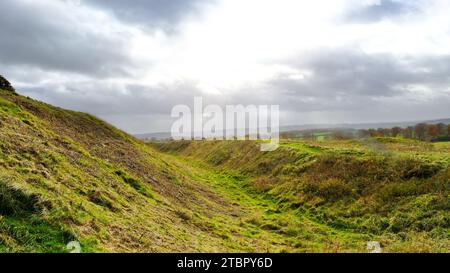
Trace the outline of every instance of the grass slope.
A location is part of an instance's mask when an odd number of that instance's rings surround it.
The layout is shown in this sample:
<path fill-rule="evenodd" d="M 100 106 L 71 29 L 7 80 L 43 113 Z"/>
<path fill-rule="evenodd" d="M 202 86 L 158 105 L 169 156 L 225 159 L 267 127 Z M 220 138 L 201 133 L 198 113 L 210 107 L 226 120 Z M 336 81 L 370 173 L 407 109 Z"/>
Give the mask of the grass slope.
<path fill-rule="evenodd" d="M 310 251 L 329 251 L 322 242 L 333 237 L 332 248 L 336 251 L 360 251 L 368 239 L 381 241 L 385 251 L 402 252 L 448 252 L 450 248 L 450 143 L 433 144 L 401 139 L 373 139 L 365 141 L 330 141 L 322 142 L 284 141 L 276 152 L 260 152 L 258 144 L 253 142 L 225 141 L 210 141 L 158 142 L 150 144 L 162 151 L 182 158 L 187 162 L 200 161 L 217 171 L 226 173 L 230 172 L 244 178 L 246 187 L 238 186 L 239 190 L 245 187 L 258 196 L 266 196 L 276 206 L 270 210 L 279 211 L 278 215 L 288 215 L 292 236 L 291 240 L 296 241 Z M 301 225 L 320 227 L 304 238 L 303 232 L 308 229 Z M 281 234 L 285 231 L 285 227 L 280 222 L 272 227 Z"/>
<path fill-rule="evenodd" d="M 320 144 L 304 142 L 285 142 L 282 148 L 272 153 L 260 153 L 255 142 L 178 142 L 148 145 L 88 114 L 65 110 L 0 89 L 0 252 L 67 252 L 66 245 L 71 240 L 79 241 L 84 252 L 291 252 L 339 252 L 365 251 L 367 241 L 380 240 L 387 251 L 449 251 L 448 156 L 450 146 L 446 144 L 432 145 L 388 139 L 381 139 L 367 143 L 345 142 L 324 142 Z"/>
<path fill-rule="evenodd" d="M 236 212 L 243 210 L 239 204 L 232 201 L 209 185 L 186 172 L 187 167 L 163 158 L 161 154 L 138 140 L 87 114 L 64 110 L 6 91 L 0 91 L 0 252 L 65 252 L 67 242 L 74 240 L 80 241 L 83 252 L 196 252 L 200 251 L 209 252 L 263 251 L 280 249 L 271 247 L 265 237 L 257 235 L 259 228 L 250 232 L 241 226 Z M 272 234 L 279 240 L 279 234 Z"/>

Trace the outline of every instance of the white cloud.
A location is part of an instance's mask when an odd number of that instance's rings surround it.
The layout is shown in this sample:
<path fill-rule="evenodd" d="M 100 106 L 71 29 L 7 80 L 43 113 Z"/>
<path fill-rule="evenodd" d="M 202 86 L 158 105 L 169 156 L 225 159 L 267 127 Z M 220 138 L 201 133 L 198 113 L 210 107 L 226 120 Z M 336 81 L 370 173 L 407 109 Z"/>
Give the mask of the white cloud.
<path fill-rule="evenodd" d="M 69 108 L 92 112 L 128 130 L 136 131 L 144 117 L 151 116 L 156 120 L 143 124 L 141 132 L 152 128 L 151 124 L 164 125 L 171 106 L 196 94 L 203 94 L 207 100 L 217 103 L 279 103 L 287 123 L 312 123 L 318 121 L 343 122 L 347 119 L 366 120 L 387 119 L 396 120 L 412 111 L 404 101 L 414 102 L 416 108 L 421 105 L 428 110 L 410 118 L 433 118 L 443 114 L 450 115 L 442 103 L 450 100 L 448 90 L 450 66 L 446 61 L 450 59 L 450 2 L 443 0 L 364 0 L 302 0 L 219 0 L 210 5 L 200 0 L 191 0 L 181 5 L 170 5 L 165 0 L 116 2 L 107 6 L 96 0 L 70 1 L 54 1 L 6 0 L 1 7 L 11 15 L 0 18 L 1 25 L 0 34 L 10 37 L 0 41 L 0 57 L 2 73 L 6 75 L 29 95 Z M 371 116 L 365 108 L 383 103 L 389 109 L 375 108 Z M 435 105 L 436 116 L 431 112 Z"/>

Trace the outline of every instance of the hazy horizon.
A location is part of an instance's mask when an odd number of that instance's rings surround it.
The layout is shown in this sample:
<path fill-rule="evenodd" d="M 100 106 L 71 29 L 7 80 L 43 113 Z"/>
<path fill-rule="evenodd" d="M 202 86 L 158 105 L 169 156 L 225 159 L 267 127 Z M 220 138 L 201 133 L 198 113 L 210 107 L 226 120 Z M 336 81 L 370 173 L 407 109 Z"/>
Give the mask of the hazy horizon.
<path fill-rule="evenodd" d="M 91 113 L 130 133 L 153 133 L 169 131 L 174 119 L 170 118 L 170 109 L 177 104 L 192 104 L 195 96 L 201 96 L 206 104 L 280 105 L 280 125 L 370 123 L 441 119 L 450 116 L 450 2 L 442 0 L 363 0 L 312 1 L 200 0 L 103 1 L 97 0 L 7 0 L 2 2 L 3 14 L 0 18 L 0 35 L 8 38 L 0 40 L 0 73 L 10 80 L 20 93 L 64 108 Z"/>

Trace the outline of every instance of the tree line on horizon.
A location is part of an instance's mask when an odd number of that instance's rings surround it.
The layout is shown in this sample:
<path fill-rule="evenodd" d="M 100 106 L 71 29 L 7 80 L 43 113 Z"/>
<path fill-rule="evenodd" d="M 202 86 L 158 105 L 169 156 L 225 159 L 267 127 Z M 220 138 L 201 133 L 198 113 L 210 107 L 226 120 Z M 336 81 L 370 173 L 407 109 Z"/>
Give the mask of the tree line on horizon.
<path fill-rule="evenodd" d="M 307 140 L 322 140 L 333 139 L 338 140 L 375 137 L 399 137 L 407 139 L 415 139 L 423 141 L 450 141 L 450 124 L 439 123 L 437 124 L 419 123 L 414 126 L 385 128 L 357 129 L 341 129 L 337 128 L 333 129 L 313 129 L 301 131 L 282 132 L 279 136 L 283 139 L 288 139 L 297 138 Z"/>
<path fill-rule="evenodd" d="M 446 124 L 442 123 L 434 124 L 420 123 L 413 126 L 409 126 L 404 128 L 400 127 L 387 128 L 369 129 L 360 129 L 358 132 L 358 136 L 362 138 L 371 137 L 401 137 L 409 139 L 415 139 L 423 141 L 450 141 L 450 124 Z"/>

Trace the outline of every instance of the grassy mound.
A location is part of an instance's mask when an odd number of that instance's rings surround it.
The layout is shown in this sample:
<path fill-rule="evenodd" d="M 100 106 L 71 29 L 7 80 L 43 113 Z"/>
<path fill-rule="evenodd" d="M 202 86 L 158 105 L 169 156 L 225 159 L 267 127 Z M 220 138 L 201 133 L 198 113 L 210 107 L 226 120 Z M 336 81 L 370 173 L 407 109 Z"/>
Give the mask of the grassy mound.
<path fill-rule="evenodd" d="M 174 153 L 206 162 L 222 170 L 236 170 L 250 178 L 252 188 L 260 193 L 271 196 L 277 200 L 280 208 L 296 209 L 299 213 L 315 221 L 340 230 L 376 235 L 394 250 L 411 251 L 447 251 L 450 247 L 450 154 L 446 153 L 447 145 L 441 144 L 435 146 L 425 143 L 397 140 L 375 139 L 367 143 L 355 141 L 315 142 L 300 142 L 286 141 L 276 152 L 260 152 L 257 143 L 229 141 L 160 142 L 150 144 L 162 151 Z M 412 145 L 413 149 L 404 149 Z"/>
<path fill-rule="evenodd" d="M 154 143 L 151 147 L 91 115 L 62 109 L 0 89 L 0 252 L 65 252 L 67 243 L 75 240 L 80 242 L 83 252 L 305 252 L 341 252 L 366 251 L 366 241 L 379 240 L 386 251 L 449 251 L 449 163 L 450 145 L 445 143 L 424 144 L 416 141 L 385 141 L 377 139 L 366 142 L 349 141 L 303 142 L 287 141 L 275 152 L 260 152 L 258 142 L 216 141 Z"/>
<path fill-rule="evenodd" d="M 0 89 L 0 251 L 14 252 L 18 251 L 35 252 L 65 252 L 68 241 L 75 240 L 80 241 L 83 252 L 117 252 L 240 251 L 263 251 L 267 243 L 264 239 L 245 237 L 230 233 L 224 240 L 224 232 L 218 222 L 238 225 L 229 211 L 231 204 L 205 184 L 200 183 L 182 172 L 186 167 L 178 167 L 162 158 L 161 154 L 133 137 L 90 115 L 62 109 Z"/>

